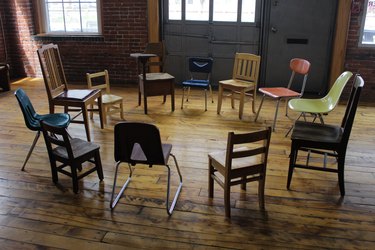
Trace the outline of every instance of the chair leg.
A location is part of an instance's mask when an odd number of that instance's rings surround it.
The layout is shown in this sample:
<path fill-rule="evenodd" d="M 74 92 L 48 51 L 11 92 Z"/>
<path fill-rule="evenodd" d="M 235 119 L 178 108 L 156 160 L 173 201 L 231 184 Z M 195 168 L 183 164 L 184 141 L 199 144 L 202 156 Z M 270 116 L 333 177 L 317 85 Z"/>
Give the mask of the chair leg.
<path fill-rule="evenodd" d="M 287 187 L 288 191 L 290 189 L 290 185 L 293 173 L 295 162 L 296 164 L 297 152 L 298 150 L 295 144 L 292 141 L 291 149 L 289 165 L 288 175 L 287 182 Z"/>
<path fill-rule="evenodd" d="M 239 119 L 242 119 L 244 106 L 245 98 L 245 91 L 243 90 L 241 90 L 240 95 L 239 113 Z"/>
<path fill-rule="evenodd" d="M 76 195 L 78 192 L 78 183 L 77 168 L 80 168 L 74 165 L 72 165 L 71 168 L 71 172 L 73 187 L 73 191 Z"/>
<path fill-rule="evenodd" d="M 185 92 L 185 87 L 183 87 L 182 90 L 182 96 L 181 105 L 181 109 L 183 109 L 184 98 Z"/>
<path fill-rule="evenodd" d="M 230 204 L 230 186 L 228 182 L 230 180 L 225 180 L 224 189 L 224 199 L 225 215 L 227 217 L 231 217 Z"/>
<path fill-rule="evenodd" d="M 179 178 L 179 185 L 175 194 L 172 202 L 170 206 L 169 207 L 169 202 L 170 184 L 170 169 L 168 165 L 164 165 L 167 167 L 168 172 L 167 191 L 166 208 L 168 215 L 172 215 L 173 211 L 180 193 L 182 186 L 183 182 L 182 181 L 182 177 L 177 161 L 176 157 L 172 154 L 170 154 L 174 160 L 176 168 L 178 172 Z"/>
<path fill-rule="evenodd" d="M 187 96 L 186 101 L 188 102 L 189 101 L 190 91 L 190 87 L 187 87 Z"/>
<path fill-rule="evenodd" d="M 37 131 L 36 135 L 30 148 L 25 160 L 23 165 L 21 169 L 21 171 L 24 171 L 26 164 L 28 161 L 33 151 L 38 140 L 40 136 L 40 133 L 42 132 L 38 131 Z"/>
<path fill-rule="evenodd" d="M 221 84 L 219 83 L 218 99 L 217 110 L 217 114 L 220 114 L 221 110 L 222 102 L 223 88 Z"/>
<path fill-rule="evenodd" d="M 276 103 L 276 107 L 274 119 L 273 124 L 273 131 L 274 133 L 275 129 L 277 119 L 278 111 L 280 100 L 280 98 L 279 98 Z"/>
<path fill-rule="evenodd" d="M 90 143 L 91 140 L 90 135 L 90 130 L 88 120 L 88 113 L 87 108 L 84 104 L 82 107 L 82 113 L 84 125 L 86 132 L 87 139 Z"/>
<path fill-rule="evenodd" d="M 125 120 L 124 115 L 123 106 L 123 102 L 121 101 L 119 105 L 121 106 L 119 106 L 120 108 L 120 118 L 123 120 Z"/>
<path fill-rule="evenodd" d="M 214 196 L 214 181 L 212 177 L 212 176 L 214 173 L 214 167 L 212 165 L 212 161 L 209 157 L 208 175 L 208 194 L 209 198 L 213 198 Z"/>
<path fill-rule="evenodd" d="M 58 172 L 56 166 L 56 161 L 54 159 L 50 159 L 50 164 L 51 168 L 52 178 L 53 183 L 55 183 L 55 185 L 58 181 Z"/>
<path fill-rule="evenodd" d="M 345 191 L 344 174 L 345 157 L 345 153 L 340 153 L 340 154 L 338 158 L 338 176 L 340 192 L 341 196 L 345 196 Z"/>
<path fill-rule="evenodd" d="M 259 205 L 260 209 L 264 210 L 265 208 L 265 201 L 264 197 L 265 185 L 265 178 L 264 173 L 261 180 L 259 180 L 258 189 L 258 195 Z"/>
<path fill-rule="evenodd" d="M 205 111 L 207 111 L 207 89 L 204 90 L 205 96 Z"/>
<path fill-rule="evenodd" d="M 144 114 L 147 114 L 147 97 L 144 93 L 143 98 L 144 96 L 143 100 L 144 98 Z"/>
<path fill-rule="evenodd" d="M 128 185 L 130 181 L 132 176 L 132 172 L 133 172 L 130 164 L 128 164 L 129 170 L 129 175 L 126 181 L 122 187 L 120 191 L 114 199 L 116 185 L 118 172 L 118 169 L 121 163 L 122 162 L 118 162 L 117 161 L 116 166 L 114 181 L 112 191 L 111 199 L 110 204 L 110 208 L 113 209 L 116 205 L 121 197 L 124 191 Z"/>
<path fill-rule="evenodd" d="M 100 154 L 99 150 L 98 149 L 95 153 L 95 160 L 96 168 L 98 176 L 101 182 L 104 178 L 102 166 Z"/>
<path fill-rule="evenodd" d="M 264 94 L 261 100 L 261 102 L 259 106 L 258 110 L 256 114 L 255 120 L 254 121 L 256 122 L 260 113 L 260 111 L 262 107 L 265 96 L 265 94 Z"/>
<path fill-rule="evenodd" d="M 246 190 L 246 178 L 247 180 L 246 176 L 242 176 L 244 177 L 241 177 L 242 182 L 240 186 L 242 190 Z"/>
<path fill-rule="evenodd" d="M 93 108 L 94 110 L 94 105 L 92 104 L 90 104 L 90 119 L 93 119 L 93 112 L 94 114 Z"/>
<path fill-rule="evenodd" d="M 211 102 L 214 103 L 213 94 L 211 85 L 209 85 L 209 89 L 211 98 Z"/>

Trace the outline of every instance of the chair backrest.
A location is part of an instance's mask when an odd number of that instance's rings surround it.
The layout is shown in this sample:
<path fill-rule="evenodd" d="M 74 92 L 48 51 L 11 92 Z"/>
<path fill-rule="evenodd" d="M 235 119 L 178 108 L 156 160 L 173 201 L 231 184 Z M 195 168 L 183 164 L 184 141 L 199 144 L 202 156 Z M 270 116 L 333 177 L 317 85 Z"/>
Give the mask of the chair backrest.
<path fill-rule="evenodd" d="M 162 42 L 158 42 L 154 43 L 148 43 L 145 48 L 144 53 L 151 54 L 155 54 L 159 57 L 157 58 L 150 58 L 147 63 L 148 69 L 148 71 L 154 71 L 151 69 L 155 68 L 154 66 L 159 69 L 160 72 L 164 72 L 165 54 L 166 54 L 165 49 L 164 43 Z"/>
<path fill-rule="evenodd" d="M 43 133 L 47 149 L 50 156 L 50 159 L 52 159 L 51 155 L 54 148 L 58 146 L 64 147 L 68 156 L 71 161 L 75 158 L 73 152 L 68 134 L 65 125 L 64 127 L 54 126 L 42 120 L 41 122 L 41 126 Z"/>
<path fill-rule="evenodd" d="M 347 144 L 348 143 L 353 124 L 358 104 L 360 96 L 362 90 L 364 85 L 364 81 L 362 77 L 360 75 L 356 74 L 354 79 L 353 84 L 351 91 L 350 96 L 348 100 L 346 109 L 342 122 L 341 126 L 344 130 L 343 135 L 342 142 Z"/>
<path fill-rule="evenodd" d="M 19 88 L 14 93 L 17 99 L 23 115 L 26 126 L 31 130 L 36 131 L 41 130 L 41 126 L 40 125 L 38 117 L 37 119 L 37 114 L 34 109 L 32 104 L 29 98 L 23 89 Z"/>
<path fill-rule="evenodd" d="M 53 99 L 64 91 L 68 89 L 63 67 L 59 51 L 58 46 L 54 44 L 48 44 L 44 45 L 39 49 L 37 51 L 41 67 L 46 89 L 49 101 Z"/>
<path fill-rule="evenodd" d="M 140 163 L 152 165 L 165 165 L 164 158 L 159 130 L 155 125 L 145 123 L 133 122 L 120 122 L 115 125 L 114 132 L 115 137 L 114 140 L 115 151 L 114 155 L 116 163 L 119 161 L 133 164 L 136 162 L 132 159 L 133 147 L 139 146 L 142 150 L 146 159 Z M 141 161 L 136 161 L 139 163 Z"/>
<path fill-rule="evenodd" d="M 252 54 L 246 53 L 236 53 L 235 58 L 233 70 L 232 78 L 235 79 L 254 82 L 256 86 L 258 81 L 260 65 L 260 56 Z"/>
<path fill-rule="evenodd" d="M 310 62 L 304 59 L 298 58 L 292 58 L 290 62 L 290 68 L 292 71 L 292 73 L 287 88 L 290 89 L 292 85 L 295 75 L 295 74 L 299 74 L 304 75 L 303 79 L 302 88 L 301 86 L 300 96 L 302 96 L 304 92 L 308 75 L 310 68 L 311 65 Z"/>
<path fill-rule="evenodd" d="M 346 85 L 353 74 L 349 71 L 345 71 L 337 78 L 334 84 L 331 88 L 327 95 L 322 98 L 322 100 L 328 108 L 330 111 L 334 109 L 335 108 Z"/>
<path fill-rule="evenodd" d="M 104 90 L 106 94 L 110 94 L 110 88 L 109 75 L 107 70 L 104 70 L 104 71 L 93 73 L 86 73 L 86 77 L 89 90 L 90 89 L 101 89 L 103 92 Z"/>
<path fill-rule="evenodd" d="M 259 170 L 255 173 L 263 172 L 266 168 L 269 148 L 271 135 L 272 131 L 270 126 L 267 129 L 259 131 L 247 133 L 237 134 L 233 132 L 228 132 L 228 137 L 226 155 L 226 170 L 228 175 L 232 168 L 232 161 L 235 159 L 254 156 L 260 156 L 260 161 L 254 164 L 259 165 L 253 170 Z M 247 147 L 245 151 L 240 148 L 244 144 L 248 144 L 251 143 L 253 147 Z M 264 142 L 261 144 L 255 143 L 260 141 Z"/>
<path fill-rule="evenodd" d="M 189 58 L 189 71 L 192 79 L 196 78 L 197 77 L 195 73 L 201 73 L 205 74 L 206 79 L 209 80 L 212 69 L 213 63 L 213 59 L 211 58 L 206 58 L 193 57 Z"/>

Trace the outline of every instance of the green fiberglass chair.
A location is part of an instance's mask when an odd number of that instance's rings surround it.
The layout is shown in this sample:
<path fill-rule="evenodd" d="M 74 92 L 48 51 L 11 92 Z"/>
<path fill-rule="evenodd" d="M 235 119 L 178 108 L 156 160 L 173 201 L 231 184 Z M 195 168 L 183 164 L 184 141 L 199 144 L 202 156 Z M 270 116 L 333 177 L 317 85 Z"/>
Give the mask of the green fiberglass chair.
<path fill-rule="evenodd" d="M 303 116 L 305 119 L 305 114 L 312 114 L 314 117 L 314 121 L 317 117 L 323 125 L 324 123 L 322 115 L 331 112 L 336 106 L 339 100 L 343 90 L 351 77 L 353 72 L 345 71 L 338 77 L 330 90 L 327 95 L 322 98 L 318 99 L 309 99 L 305 98 L 291 99 L 288 103 L 288 107 L 292 110 L 297 112 L 301 112 L 301 115 L 296 119 L 299 120 Z M 287 134 L 288 135 L 291 130 L 291 128 Z"/>
<path fill-rule="evenodd" d="M 35 146 L 40 136 L 41 130 L 42 130 L 40 122 L 42 120 L 49 123 L 59 127 L 67 127 L 70 122 L 70 115 L 65 113 L 44 114 L 42 115 L 36 113 L 31 102 L 29 98 L 23 89 L 19 88 L 14 93 L 17 99 L 23 114 L 25 123 L 28 128 L 33 131 L 38 131 L 35 137 L 32 145 L 29 151 L 22 167 L 22 171 L 24 171 L 25 166 L 32 153 Z"/>

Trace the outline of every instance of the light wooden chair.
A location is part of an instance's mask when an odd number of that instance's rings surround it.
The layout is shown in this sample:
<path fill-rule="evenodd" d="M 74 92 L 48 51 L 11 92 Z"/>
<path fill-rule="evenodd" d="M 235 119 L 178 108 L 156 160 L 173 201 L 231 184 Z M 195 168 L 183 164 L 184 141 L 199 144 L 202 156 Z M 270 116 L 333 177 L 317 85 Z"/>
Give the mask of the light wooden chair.
<path fill-rule="evenodd" d="M 90 89 L 100 89 L 102 92 L 103 115 L 104 124 L 107 124 L 107 116 L 116 113 L 120 113 L 120 118 L 124 121 L 123 110 L 123 97 L 111 94 L 110 92 L 110 88 L 109 75 L 107 70 L 102 71 L 94 73 L 87 73 L 86 75 L 88 87 Z M 90 113 L 90 118 L 93 119 L 93 110 Z M 90 108 L 93 109 L 93 107 Z M 97 100 L 96 103 L 97 105 Z"/>
<path fill-rule="evenodd" d="M 255 114 L 255 105 L 256 93 L 258 81 L 260 65 L 260 56 L 252 54 L 246 53 L 236 53 L 235 58 L 233 70 L 232 79 L 219 81 L 219 88 L 218 99 L 217 114 L 220 114 L 224 90 L 231 90 L 231 104 L 234 109 L 234 95 L 238 92 L 240 101 L 239 110 L 239 118 L 242 119 L 245 99 L 245 95 L 250 96 L 252 103 L 252 110 Z"/>
<path fill-rule="evenodd" d="M 59 52 L 58 46 L 54 44 L 48 44 L 42 46 L 37 52 L 42 70 L 43 76 L 48 98 L 50 112 L 51 114 L 55 112 L 55 106 L 64 106 L 64 113 L 77 112 L 72 118 L 71 123 L 75 123 L 84 124 L 86 132 L 87 140 L 91 141 L 88 119 L 88 106 L 92 104 L 97 100 L 101 128 L 104 128 L 102 112 L 102 98 L 101 91 L 98 89 L 91 90 L 87 89 L 80 89 L 68 90 L 67 82 Z M 77 117 L 82 114 L 82 120 L 76 120 Z"/>
<path fill-rule="evenodd" d="M 228 133 L 227 149 L 223 151 L 215 152 L 208 154 L 209 162 L 208 184 L 209 197 L 213 199 L 214 189 L 214 179 L 224 190 L 224 197 L 225 213 L 226 217 L 230 217 L 230 186 L 241 184 L 241 189 L 246 190 L 246 182 L 259 181 L 258 189 L 259 203 L 260 208 L 264 210 L 264 193 L 266 173 L 267 161 L 269 147 L 271 134 L 271 127 L 268 127 L 267 129 L 255 132 L 238 134 L 231 132 Z M 224 177 L 224 181 L 214 173 L 218 172 Z M 257 142 L 264 142 L 261 144 L 255 142 Z"/>

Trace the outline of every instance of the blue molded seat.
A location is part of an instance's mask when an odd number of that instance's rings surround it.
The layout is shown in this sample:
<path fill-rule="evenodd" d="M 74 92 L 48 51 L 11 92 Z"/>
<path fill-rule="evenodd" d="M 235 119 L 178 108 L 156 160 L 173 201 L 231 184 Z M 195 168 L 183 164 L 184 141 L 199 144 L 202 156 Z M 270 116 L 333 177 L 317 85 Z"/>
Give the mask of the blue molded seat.
<path fill-rule="evenodd" d="M 17 99 L 23 114 L 25 123 L 28 128 L 33 131 L 37 131 L 35 138 L 22 167 L 22 171 L 23 171 L 28 160 L 39 138 L 41 130 L 42 130 L 40 122 L 42 120 L 57 127 L 67 127 L 70 123 L 70 115 L 65 113 L 44 114 L 42 115 L 36 113 L 31 102 L 29 98 L 22 88 L 20 88 L 15 91 L 15 95 Z"/>
<path fill-rule="evenodd" d="M 207 88 L 210 92 L 213 104 L 213 99 L 212 90 L 210 82 L 210 75 L 212 70 L 213 60 L 212 58 L 205 58 L 193 57 L 189 59 L 189 70 L 191 79 L 182 82 L 183 90 L 181 109 L 183 109 L 184 97 L 186 88 L 188 92 L 186 100 L 188 102 L 190 91 L 190 87 L 196 87 L 203 88 L 205 92 L 205 112 L 207 109 Z"/>

